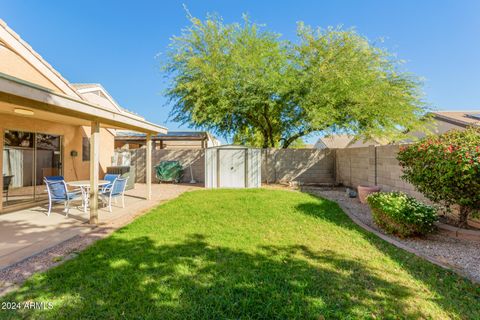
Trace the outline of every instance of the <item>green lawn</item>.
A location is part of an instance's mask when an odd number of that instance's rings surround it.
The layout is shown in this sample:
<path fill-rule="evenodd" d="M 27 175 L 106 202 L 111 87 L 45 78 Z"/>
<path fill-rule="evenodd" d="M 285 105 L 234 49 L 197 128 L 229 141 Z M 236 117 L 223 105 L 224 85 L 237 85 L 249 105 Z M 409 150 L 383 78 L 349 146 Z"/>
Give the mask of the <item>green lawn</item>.
<path fill-rule="evenodd" d="M 51 319 L 147 319 L 282 318 L 314 319 L 409 318 L 428 318 L 437 319 L 460 318 L 480 319 L 480 288 L 456 275 L 441 269 L 423 260 L 396 248 L 357 227 L 335 203 L 297 192 L 261 189 L 257 190 L 228 190 L 198 191 L 184 194 L 177 199 L 160 206 L 106 239 L 99 241 L 75 258 L 48 272 L 34 276 L 19 290 L 3 298 L 2 301 L 17 301 L 54 302 L 52 310 L 12 312 L 1 311 L 0 316 Z"/>

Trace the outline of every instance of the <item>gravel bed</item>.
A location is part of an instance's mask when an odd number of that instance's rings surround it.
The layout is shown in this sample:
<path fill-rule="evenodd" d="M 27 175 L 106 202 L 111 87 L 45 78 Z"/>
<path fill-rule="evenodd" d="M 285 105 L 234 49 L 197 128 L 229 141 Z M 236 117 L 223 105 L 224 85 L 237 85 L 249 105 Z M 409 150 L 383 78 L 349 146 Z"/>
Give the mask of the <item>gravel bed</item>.
<path fill-rule="evenodd" d="M 427 256 L 435 259 L 453 267 L 455 269 L 459 269 L 480 283 L 480 241 L 457 239 L 439 234 L 433 234 L 422 238 L 413 238 L 403 239 L 390 235 L 387 236 L 398 241 L 411 248 Z M 384 234 L 386 233 L 377 227 L 373 221 L 369 206 L 361 203 L 355 198 L 349 198 L 346 194 L 344 188 L 305 188 L 303 191 L 317 195 L 339 203 L 353 215 L 365 224 L 378 231 Z"/>

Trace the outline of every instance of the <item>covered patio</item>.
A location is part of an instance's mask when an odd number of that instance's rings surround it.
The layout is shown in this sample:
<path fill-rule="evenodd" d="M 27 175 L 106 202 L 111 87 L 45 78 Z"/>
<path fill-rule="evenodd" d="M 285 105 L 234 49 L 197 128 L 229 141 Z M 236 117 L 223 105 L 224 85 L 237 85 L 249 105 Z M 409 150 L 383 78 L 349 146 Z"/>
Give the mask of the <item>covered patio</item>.
<path fill-rule="evenodd" d="M 70 210 L 70 214 L 66 217 L 61 205 L 55 207 L 50 216 L 45 216 L 46 204 L 2 215 L 0 226 L 0 270 L 72 238 L 94 230 L 96 226 L 89 224 L 90 217 L 88 213 L 84 213 L 80 207 L 76 206 Z M 126 192 L 125 203 L 125 208 L 122 208 L 120 202 L 114 206 L 111 214 L 106 207 L 98 208 L 98 226 L 116 229 L 131 221 L 133 218 L 164 201 L 174 198 L 186 191 L 198 189 L 202 186 L 192 185 L 170 184 L 154 184 L 151 191 L 152 197 L 147 201 L 143 198 L 150 188 L 145 184 L 136 184 L 135 188 Z"/>
<path fill-rule="evenodd" d="M 113 138 L 115 129 L 126 129 L 146 134 L 146 163 L 148 168 L 152 166 L 151 150 L 152 150 L 151 136 L 166 132 L 166 128 L 154 124 L 135 114 L 119 109 L 108 108 L 89 102 L 80 96 L 68 95 L 53 91 L 47 88 L 6 74 L 0 73 L 0 154 L 0 164 L 3 173 L 1 179 L 3 190 L 3 199 L 0 203 L 0 213 L 21 210 L 45 202 L 46 197 L 43 177 L 51 175 L 65 176 L 65 180 L 77 180 L 82 175 L 90 181 L 89 209 L 88 222 L 93 225 L 99 224 L 99 180 L 105 172 L 105 167 L 111 164 L 111 156 L 113 152 Z M 11 188 L 11 180 L 16 177 L 11 173 L 13 164 L 25 172 L 28 165 L 32 167 L 31 182 L 24 184 L 26 177 L 19 182 L 20 188 Z M 152 200 L 152 181 L 151 172 L 147 171 L 142 197 L 148 200 Z M 49 164 L 42 167 L 40 153 L 44 151 L 41 147 L 47 141 L 46 153 L 51 154 Z M 9 156 L 9 161 L 4 161 L 5 152 L 14 149 L 26 156 L 17 158 Z M 88 156 L 83 154 L 84 159 L 78 159 L 79 148 L 84 153 L 89 152 Z M 0 218 L 2 225 L 8 223 L 6 215 Z M 57 227 L 61 230 L 61 225 L 69 222 L 57 221 Z M 25 224 L 30 223 L 31 218 L 25 215 Z M 49 216 L 50 224 L 55 218 Z M 45 213 L 36 212 L 40 217 Z M 85 147 L 85 135 L 88 139 Z M 27 212 L 34 213 L 31 208 Z M 11 168 L 5 168 L 6 164 Z M 140 196 L 136 190 L 136 196 Z M 87 218 L 83 214 L 82 219 Z"/>

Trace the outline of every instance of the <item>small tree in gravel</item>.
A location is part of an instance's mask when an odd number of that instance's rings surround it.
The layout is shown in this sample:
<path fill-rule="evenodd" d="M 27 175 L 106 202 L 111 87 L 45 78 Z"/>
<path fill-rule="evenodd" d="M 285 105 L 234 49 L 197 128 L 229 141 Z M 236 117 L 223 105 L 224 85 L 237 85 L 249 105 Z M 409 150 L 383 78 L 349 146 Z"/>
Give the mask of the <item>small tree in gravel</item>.
<path fill-rule="evenodd" d="M 416 143 L 402 147 L 397 157 L 404 172 L 402 178 L 411 183 L 430 200 L 447 205 L 457 204 L 460 208 L 459 217 L 459 226 L 466 226 L 469 215 L 474 211 L 480 209 L 480 127 L 472 127 L 462 131 L 453 130 L 438 136 L 429 136 Z"/>

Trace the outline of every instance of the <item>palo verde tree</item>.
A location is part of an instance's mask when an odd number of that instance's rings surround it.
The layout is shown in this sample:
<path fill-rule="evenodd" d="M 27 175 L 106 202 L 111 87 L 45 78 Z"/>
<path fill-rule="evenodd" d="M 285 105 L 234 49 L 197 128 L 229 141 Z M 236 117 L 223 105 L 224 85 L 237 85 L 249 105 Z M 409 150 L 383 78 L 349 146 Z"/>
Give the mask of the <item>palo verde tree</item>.
<path fill-rule="evenodd" d="M 426 109 L 421 100 L 420 83 L 408 74 L 398 71 L 399 62 L 384 50 L 376 47 L 354 31 L 335 28 L 313 29 L 302 24 L 298 24 L 298 41 L 294 43 L 279 39 L 280 35 L 266 30 L 245 18 L 243 23 L 225 24 L 217 16 L 209 16 L 203 21 L 190 16 L 191 25 L 183 30 L 182 34 L 172 38 L 168 57 L 163 66 L 170 83 L 166 93 L 173 105 L 171 116 L 173 120 L 213 131 L 222 136 L 233 137 L 235 142 L 262 147 L 288 147 L 298 139 L 315 132 L 346 132 L 361 138 L 381 137 L 393 139 L 421 126 Z"/>

